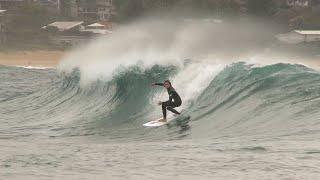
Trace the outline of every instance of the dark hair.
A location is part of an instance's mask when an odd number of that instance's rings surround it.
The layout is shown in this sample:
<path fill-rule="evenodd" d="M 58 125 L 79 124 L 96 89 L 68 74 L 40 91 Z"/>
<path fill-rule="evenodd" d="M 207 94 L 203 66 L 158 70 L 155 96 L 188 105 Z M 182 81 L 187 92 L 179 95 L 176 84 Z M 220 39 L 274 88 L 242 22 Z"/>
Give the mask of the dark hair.
<path fill-rule="evenodd" d="M 166 80 L 165 79 L 164 84 L 167 83 L 169 83 L 171 87 L 171 83 L 170 80 Z"/>

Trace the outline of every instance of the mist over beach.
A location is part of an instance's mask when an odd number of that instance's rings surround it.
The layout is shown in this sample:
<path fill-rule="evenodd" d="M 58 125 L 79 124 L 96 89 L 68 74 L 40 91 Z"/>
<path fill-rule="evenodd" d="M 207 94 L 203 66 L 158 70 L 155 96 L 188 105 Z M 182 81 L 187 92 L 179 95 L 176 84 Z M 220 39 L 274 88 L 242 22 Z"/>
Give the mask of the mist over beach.
<path fill-rule="evenodd" d="M 256 179 L 320 179 L 319 159 L 320 115 L 318 109 L 320 105 L 320 43 L 320 2 L 316 0 L 126 0 L 74 0 L 10 1 L 0 0 L 0 179 L 12 180 L 25 179 L 35 180 L 52 179 Z"/>

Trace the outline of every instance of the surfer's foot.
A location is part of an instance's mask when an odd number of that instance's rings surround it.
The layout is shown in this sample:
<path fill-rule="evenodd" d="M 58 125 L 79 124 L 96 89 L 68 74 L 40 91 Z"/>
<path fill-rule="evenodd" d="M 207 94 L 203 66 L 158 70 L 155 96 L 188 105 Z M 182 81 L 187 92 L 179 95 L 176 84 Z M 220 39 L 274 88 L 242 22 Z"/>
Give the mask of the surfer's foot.
<path fill-rule="evenodd" d="M 166 122 L 168 121 L 164 118 L 160 120 L 158 121 L 160 122 Z"/>

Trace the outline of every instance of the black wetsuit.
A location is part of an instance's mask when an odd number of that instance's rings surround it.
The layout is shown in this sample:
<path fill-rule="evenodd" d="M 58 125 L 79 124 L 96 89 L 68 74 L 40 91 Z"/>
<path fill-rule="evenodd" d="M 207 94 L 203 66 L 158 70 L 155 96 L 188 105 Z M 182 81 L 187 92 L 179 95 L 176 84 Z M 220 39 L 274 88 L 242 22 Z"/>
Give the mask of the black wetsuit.
<path fill-rule="evenodd" d="M 178 107 L 182 104 L 182 103 L 181 99 L 179 95 L 175 90 L 173 87 L 169 87 L 171 88 L 167 89 L 169 96 L 169 100 L 165 102 L 162 102 L 162 106 L 163 118 L 165 118 L 167 117 L 167 113 L 166 110 L 168 110 L 176 114 L 181 114 L 173 108 Z M 163 86 L 165 85 L 162 83 L 157 83 L 154 85 Z"/>

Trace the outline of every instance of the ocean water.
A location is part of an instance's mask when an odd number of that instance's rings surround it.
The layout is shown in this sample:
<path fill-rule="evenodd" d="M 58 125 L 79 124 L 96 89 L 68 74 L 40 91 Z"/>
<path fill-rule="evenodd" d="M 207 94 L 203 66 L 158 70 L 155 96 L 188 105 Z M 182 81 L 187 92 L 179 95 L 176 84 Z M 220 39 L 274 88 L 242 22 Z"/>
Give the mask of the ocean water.
<path fill-rule="evenodd" d="M 320 178 L 320 71 L 301 65 L 281 63 L 259 66 L 242 62 L 225 64 L 186 61 L 183 65 L 157 64 L 142 67 L 139 63 L 117 68 L 107 77 L 96 78 L 88 83 L 84 83 L 84 69 L 74 67 L 71 72 L 65 73 L 58 69 L 40 69 L 0 66 L 0 179 L 78 179 L 293 179 L 307 179 L 314 180 Z M 183 98 L 182 113 L 191 116 L 190 122 L 181 119 L 161 128 L 144 128 L 142 124 L 161 116 L 161 108 L 156 105 L 156 101 L 168 99 L 165 90 L 160 87 L 150 87 L 151 83 L 165 80 L 171 79 L 175 88 Z"/>

